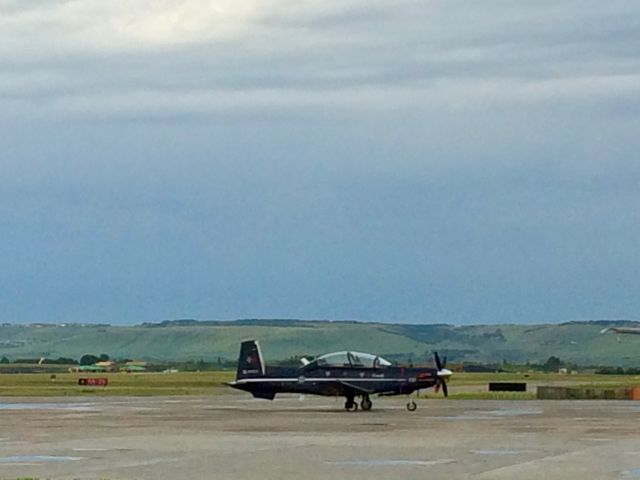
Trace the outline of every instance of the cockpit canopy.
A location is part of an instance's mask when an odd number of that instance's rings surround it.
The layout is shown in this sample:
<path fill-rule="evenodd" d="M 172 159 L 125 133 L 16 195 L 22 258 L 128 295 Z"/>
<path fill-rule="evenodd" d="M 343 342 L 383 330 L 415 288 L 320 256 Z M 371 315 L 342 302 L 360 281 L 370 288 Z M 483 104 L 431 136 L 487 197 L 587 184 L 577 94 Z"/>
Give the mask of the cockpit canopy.
<path fill-rule="evenodd" d="M 370 368 L 382 368 L 391 366 L 391 363 L 382 357 L 366 353 L 350 351 L 343 351 L 325 354 L 319 357 L 310 363 L 322 368 L 331 367 L 335 367 Z"/>

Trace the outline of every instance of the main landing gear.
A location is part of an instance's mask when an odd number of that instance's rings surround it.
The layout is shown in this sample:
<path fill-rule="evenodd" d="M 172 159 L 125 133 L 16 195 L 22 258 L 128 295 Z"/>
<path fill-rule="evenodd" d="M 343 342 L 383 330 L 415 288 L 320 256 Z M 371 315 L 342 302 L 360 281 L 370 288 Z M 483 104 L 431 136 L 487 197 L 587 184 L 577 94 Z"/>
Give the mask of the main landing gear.
<path fill-rule="evenodd" d="M 353 396 L 349 397 L 347 397 L 347 399 L 345 403 L 345 410 L 350 411 L 357 411 L 358 407 L 358 405 L 355 401 Z"/>
<path fill-rule="evenodd" d="M 358 410 L 358 406 L 363 411 L 367 411 L 371 410 L 372 406 L 372 402 L 368 394 L 363 394 L 359 406 L 353 395 L 346 398 L 345 407 L 344 405 L 345 410 L 354 412 Z M 406 409 L 411 412 L 417 411 L 417 403 L 413 400 L 409 400 L 406 405 Z"/>
<path fill-rule="evenodd" d="M 345 410 L 350 411 L 358 411 L 358 404 L 353 396 L 347 397 L 345 404 Z M 372 406 L 372 402 L 368 394 L 363 395 L 360 403 L 360 407 L 363 411 L 367 411 L 371 410 Z"/>

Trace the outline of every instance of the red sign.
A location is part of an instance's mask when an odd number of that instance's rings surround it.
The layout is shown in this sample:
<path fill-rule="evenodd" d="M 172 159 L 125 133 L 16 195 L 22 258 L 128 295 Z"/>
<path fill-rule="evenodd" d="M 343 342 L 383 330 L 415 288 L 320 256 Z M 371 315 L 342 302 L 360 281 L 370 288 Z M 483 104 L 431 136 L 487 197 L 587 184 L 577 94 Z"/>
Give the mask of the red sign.
<path fill-rule="evenodd" d="M 78 385 L 87 386 L 107 386 L 108 382 L 108 378 L 79 378 L 78 383 Z"/>

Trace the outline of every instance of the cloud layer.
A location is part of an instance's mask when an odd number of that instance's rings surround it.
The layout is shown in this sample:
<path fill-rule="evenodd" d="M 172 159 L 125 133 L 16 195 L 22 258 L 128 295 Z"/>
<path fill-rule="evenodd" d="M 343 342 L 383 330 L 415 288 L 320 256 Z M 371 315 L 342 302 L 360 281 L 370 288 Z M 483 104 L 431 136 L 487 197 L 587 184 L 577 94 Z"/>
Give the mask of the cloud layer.
<path fill-rule="evenodd" d="M 1 247 L 0 301 L 5 321 L 144 321 L 180 317 L 217 318 L 281 316 L 441 322 L 557 321 L 581 318 L 637 316 L 640 304 L 632 294 L 639 286 L 637 253 L 640 168 L 637 164 L 640 85 L 640 6 L 637 2 L 555 1 L 308 1 L 184 2 L 0 1 L 0 207 Z"/>
<path fill-rule="evenodd" d="M 60 2 L 11 2 L 3 7 L 0 22 L 3 39 L 0 56 L 5 67 L 0 78 L 0 92 L 7 107 L 33 114 L 123 115 L 222 114 L 240 110 L 258 113 L 262 109 L 332 108 L 344 113 L 354 110 L 423 108 L 455 110 L 513 103 L 566 102 L 609 102 L 638 97 L 637 20 L 640 8 L 632 2 L 621 2 L 613 6 L 599 2 L 465 2 L 359 2 L 292 2 L 275 0 L 255 2 L 100 2 L 91 0 Z"/>

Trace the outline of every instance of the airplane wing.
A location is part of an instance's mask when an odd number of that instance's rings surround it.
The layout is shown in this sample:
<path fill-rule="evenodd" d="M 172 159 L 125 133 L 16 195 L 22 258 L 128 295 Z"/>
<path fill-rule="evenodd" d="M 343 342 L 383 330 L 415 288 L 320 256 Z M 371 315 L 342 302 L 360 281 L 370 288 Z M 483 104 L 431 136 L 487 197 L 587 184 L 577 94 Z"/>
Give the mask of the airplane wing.
<path fill-rule="evenodd" d="M 367 389 L 360 386 L 355 385 L 352 383 L 341 380 L 337 380 L 336 383 L 340 385 L 348 392 L 357 395 L 366 394 L 370 394 L 374 392 L 374 390 Z"/>

